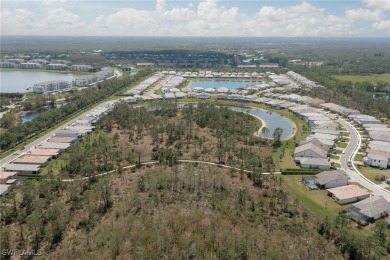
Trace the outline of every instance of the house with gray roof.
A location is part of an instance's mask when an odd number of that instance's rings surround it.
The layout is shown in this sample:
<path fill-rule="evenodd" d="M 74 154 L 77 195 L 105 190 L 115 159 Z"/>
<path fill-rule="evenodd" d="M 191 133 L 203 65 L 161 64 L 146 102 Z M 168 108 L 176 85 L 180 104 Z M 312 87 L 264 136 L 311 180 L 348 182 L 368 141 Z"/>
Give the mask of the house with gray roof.
<path fill-rule="evenodd" d="M 309 143 L 304 144 L 295 148 L 294 155 L 294 157 L 299 159 L 299 157 L 318 158 L 327 158 L 327 151 L 323 149 L 323 148 L 309 142 Z"/>
<path fill-rule="evenodd" d="M 334 170 L 332 171 L 324 171 L 316 175 L 315 175 L 313 179 L 315 184 L 321 189 L 328 189 L 343 186 L 348 185 L 349 176 L 342 170 Z"/>
<path fill-rule="evenodd" d="M 308 168 L 317 169 L 330 170 L 331 166 L 331 164 L 328 159 L 320 158 L 313 158 L 301 157 L 303 158 L 299 158 L 299 163 L 302 168 Z"/>
<path fill-rule="evenodd" d="M 37 148 L 54 149 L 60 149 L 62 151 L 68 148 L 71 144 L 69 143 L 65 143 L 49 142 L 44 142 L 38 147 Z"/>
<path fill-rule="evenodd" d="M 16 164 L 10 163 L 12 164 L 5 164 L 3 167 L 5 171 L 9 171 L 21 173 L 32 174 L 37 174 L 40 170 L 40 165 L 36 164 Z"/>
<path fill-rule="evenodd" d="M 315 138 L 307 138 L 306 140 L 299 142 L 298 146 L 301 146 L 307 144 L 307 143 L 311 143 L 316 146 L 322 149 L 327 152 L 330 150 L 330 146 L 327 145 L 320 141 L 319 139 Z"/>
<path fill-rule="evenodd" d="M 367 223 L 372 222 L 377 219 L 390 213 L 390 202 L 389 202 L 381 196 L 371 196 L 371 197 L 353 204 L 351 207 L 346 210 L 346 212 L 351 218 L 356 219 L 360 222 Z"/>

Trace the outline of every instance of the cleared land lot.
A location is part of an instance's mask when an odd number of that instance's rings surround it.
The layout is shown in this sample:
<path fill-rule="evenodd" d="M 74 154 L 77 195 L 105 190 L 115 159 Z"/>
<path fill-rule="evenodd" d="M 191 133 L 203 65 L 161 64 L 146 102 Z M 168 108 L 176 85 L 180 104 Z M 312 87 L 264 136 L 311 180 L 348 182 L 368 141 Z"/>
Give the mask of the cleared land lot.
<path fill-rule="evenodd" d="M 354 83 L 359 82 L 364 82 L 366 81 L 374 83 L 382 82 L 386 82 L 390 83 L 390 74 L 388 73 L 386 74 L 382 74 L 362 75 L 334 75 L 335 78 L 346 81 L 350 81 Z"/>

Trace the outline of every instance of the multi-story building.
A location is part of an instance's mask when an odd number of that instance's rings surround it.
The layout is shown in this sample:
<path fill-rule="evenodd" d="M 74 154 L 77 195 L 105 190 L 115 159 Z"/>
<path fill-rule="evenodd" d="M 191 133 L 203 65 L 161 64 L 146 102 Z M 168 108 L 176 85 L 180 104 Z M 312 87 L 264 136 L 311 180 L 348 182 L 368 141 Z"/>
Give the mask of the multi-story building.
<path fill-rule="evenodd" d="M 55 63 L 57 64 L 50 63 L 52 64 L 48 64 L 46 67 L 47 69 L 52 70 L 67 70 L 68 68 L 69 67 L 65 64 Z"/>
<path fill-rule="evenodd" d="M 15 68 L 19 66 L 15 63 L 11 62 L 0 62 L 0 68 Z"/>
<path fill-rule="evenodd" d="M 58 80 L 54 80 L 56 81 L 48 81 L 40 83 L 34 84 L 33 88 L 33 92 L 36 93 L 41 93 L 53 91 L 57 91 L 61 90 L 68 89 L 72 88 L 72 84 L 68 81 Z"/>
<path fill-rule="evenodd" d="M 70 65 L 70 70 L 75 71 L 80 71 L 87 72 L 92 70 L 93 68 L 92 66 L 86 65 L 72 65 L 71 67 Z"/>
<path fill-rule="evenodd" d="M 33 63 L 30 62 L 26 63 L 21 63 L 19 64 L 19 68 L 26 69 L 41 69 L 43 66 L 42 65 L 38 63 Z"/>

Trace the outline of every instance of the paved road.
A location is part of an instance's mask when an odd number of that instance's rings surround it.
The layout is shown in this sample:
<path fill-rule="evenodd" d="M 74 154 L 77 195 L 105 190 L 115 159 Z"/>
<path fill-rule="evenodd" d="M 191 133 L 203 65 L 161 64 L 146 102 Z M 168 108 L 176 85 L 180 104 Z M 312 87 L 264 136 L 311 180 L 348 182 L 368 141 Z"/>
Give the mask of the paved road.
<path fill-rule="evenodd" d="M 361 144 L 361 137 L 359 133 L 356 128 L 344 119 L 339 118 L 337 121 L 343 125 L 348 131 L 350 136 L 348 145 L 345 150 L 345 153 L 340 156 L 340 160 L 341 168 L 346 171 L 351 180 L 358 183 L 368 189 L 372 191 L 372 194 L 382 196 L 390 202 L 390 191 L 387 190 L 374 183 L 361 174 L 354 164 L 352 162 L 352 170 L 348 166 L 348 161 L 353 162 L 354 157 L 358 151 Z"/>

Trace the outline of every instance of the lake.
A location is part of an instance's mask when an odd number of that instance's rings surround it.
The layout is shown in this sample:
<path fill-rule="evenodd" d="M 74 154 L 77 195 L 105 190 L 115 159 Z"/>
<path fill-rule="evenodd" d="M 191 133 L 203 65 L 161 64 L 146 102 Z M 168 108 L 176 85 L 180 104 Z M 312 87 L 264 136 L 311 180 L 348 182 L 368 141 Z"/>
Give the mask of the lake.
<path fill-rule="evenodd" d="M 216 89 L 220 87 L 224 87 L 228 89 L 232 89 L 243 88 L 250 86 L 255 86 L 253 85 L 261 84 L 261 81 L 246 81 L 242 80 L 240 81 L 234 80 L 236 81 L 224 80 L 192 80 L 188 86 L 188 88 L 194 89 L 192 88 L 197 87 L 210 88 L 214 88 Z"/>
<path fill-rule="evenodd" d="M 257 117 L 261 118 L 264 122 L 269 131 L 268 135 L 265 137 L 272 138 L 273 131 L 277 128 L 281 128 L 283 131 L 282 136 L 281 134 L 281 139 L 285 139 L 289 137 L 293 132 L 293 126 L 291 122 L 286 118 L 276 113 L 261 109 L 255 108 L 248 108 L 232 107 L 228 107 L 231 109 L 237 111 L 248 113 Z"/>
<path fill-rule="evenodd" d="M 0 92 L 31 92 L 25 89 L 33 86 L 34 84 L 43 82 L 47 81 L 58 80 L 62 80 L 71 81 L 81 75 L 79 74 L 71 73 L 67 72 L 67 73 L 52 72 L 38 71 L 0 71 Z"/>

